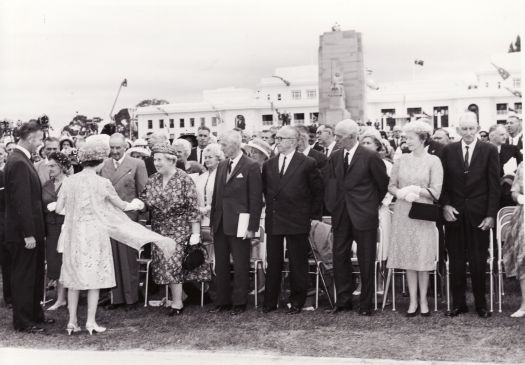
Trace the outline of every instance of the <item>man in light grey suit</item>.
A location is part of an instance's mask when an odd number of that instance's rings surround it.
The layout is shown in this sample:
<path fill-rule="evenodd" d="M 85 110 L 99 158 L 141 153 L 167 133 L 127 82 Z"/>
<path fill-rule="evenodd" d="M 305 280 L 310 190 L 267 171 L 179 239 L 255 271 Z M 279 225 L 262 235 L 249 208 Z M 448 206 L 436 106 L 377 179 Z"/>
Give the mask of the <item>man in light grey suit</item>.
<path fill-rule="evenodd" d="M 122 200 L 129 202 L 138 197 L 145 185 L 148 177 L 145 165 L 142 160 L 135 159 L 125 154 L 126 148 L 126 141 L 124 136 L 119 133 L 115 133 L 110 138 L 110 157 L 105 161 L 101 172 L 101 176 L 109 179 L 113 185 L 117 193 Z M 135 306 L 138 301 L 139 277 L 139 268 L 137 260 L 137 251 L 117 241 L 111 240 L 113 257 L 115 269 L 116 287 L 111 290 L 111 304 L 105 308 L 110 309 L 118 308 L 122 306 L 131 307 Z M 138 221 L 138 212 L 135 211 L 125 212 L 134 221 Z"/>

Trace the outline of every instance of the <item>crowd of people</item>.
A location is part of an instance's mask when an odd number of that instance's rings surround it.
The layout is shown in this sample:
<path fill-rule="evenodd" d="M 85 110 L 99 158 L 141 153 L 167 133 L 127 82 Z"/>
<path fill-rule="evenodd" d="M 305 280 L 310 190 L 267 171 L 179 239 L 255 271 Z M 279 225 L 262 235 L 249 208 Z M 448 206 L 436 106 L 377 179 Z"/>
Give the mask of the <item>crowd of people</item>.
<path fill-rule="evenodd" d="M 17 132 L 16 140 L 0 145 L 0 250 L 4 303 L 12 309 L 14 330 L 32 333 L 45 333 L 45 325 L 55 323 L 51 316 L 45 316 L 42 302 L 46 286 L 56 286 L 56 301 L 45 310 L 52 313 L 67 305 L 69 318 L 66 330 L 70 334 L 80 331 L 77 314 L 80 291 L 87 291 L 87 319 L 85 327 L 90 334 L 107 330 L 95 322 L 99 302 L 108 310 L 133 310 L 139 302 L 139 256 L 151 258 L 151 284 L 170 288 L 169 317 L 184 314 L 185 298 L 197 289 L 190 283 L 215 283 L 211 313 L 226 312 L 236 316 L 246 311 L 250 290 L 251 259 L 263 260 L 264 270 L 254 269 L 264 288 L 255 287 L 252 293 L 264 292 L 263 314 L 278 310 L 284 264 L 288 259 L 290 291 L 286 313 L 292 315 L 302 312 L 309 289 L 309 264 L 312 228 L 329 215 L 333 241 L 331 247 L 336 302 L 331 314 L 352 310 L 354 294 L 359 293 L 358 314 L 372 316 L 377 254 L 389 269 L 405 270 L 410 301 L 406 316 L 431 316 L 428 302 L 429 272 L 434 270 L 436 260 L 450 259 L 452 307 L 445 315 L 453 317 L 469 312 L 466 299 L 467 267 L 471 278 L 475 312 L 483 319 L 491 316 L 486 304 L 485 273 L 491 235 L 496 228 L 496 217 L 500 207 L 515 206 L 512 218 L 503 235 L 502 253 L 506 276 L 519 279 L 523 301 L 512 317 L 525 317 L 525 241 L 523 231 L 522 119 L 514 114 L 505 125 L 498 124 L 481 132 L 475 113 L 465 111 L 457 122 L 458 141 L 454 141 L 446 128 L 432 129 L 433 121 L 421 118 L 387 131 L 360 125 L 350 119 L 317 126 L 284 126 L 247 135 L 241 130 L 230 130 L 216 138 L 206 126 L 199 127 L 195 148 L 187 138 L 170 141 L 166 135 L 153 131 L 144 138 L 130 141 L 118 132 L 87 137 L 46 137 L 37 122 L 24 123 Z M 192 245 L 207 259 L 188 270 L 184 262 Z M 356 291 L 351 256 L 357 256 L 360 284 Z M 383 252 L 377 253 L 378 226 L 383 233 Z M 424 217 L 416 208 L 439 213 L 437 218 Z"/>

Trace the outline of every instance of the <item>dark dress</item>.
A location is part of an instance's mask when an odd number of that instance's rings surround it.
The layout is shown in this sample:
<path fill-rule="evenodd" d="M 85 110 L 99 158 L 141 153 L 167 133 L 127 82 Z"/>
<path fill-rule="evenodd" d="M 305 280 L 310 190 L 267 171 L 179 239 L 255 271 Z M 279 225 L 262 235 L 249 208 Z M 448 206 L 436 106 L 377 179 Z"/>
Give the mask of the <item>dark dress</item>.
<path fill-rule="evenodd" d="M 182 261 L 184 250 L 184 246 L 189 240 L 191 233 L 191 223 L 200 221 L 200 214 L 198 208 L 197 194 L 194 182 L 186 173 L 178 169 L 168 182 L 165 188 L 163 188 L 162 176 L 157 172 L 150 177 L 140 198 L 147 206 L 150 212 L 152 230 L 164 236 L 174 239 L 177 244 L 175 253 L 167 259 L 156 246 L 152 246 L 152 274 L 154 282 L 159 285 L 170 284 L 178 284 L 187 281 L 211 281 L 211 273 L 208 265 L 204 264 L 186 275 L 182 272 Z"/>
<path fill-rule="evenodd" d="M 44 207 L 46 230 L 46 237 L 45 254 L 47 265 L 47 277 L 52 280 L 58 280 L 60 276 L 60 272 L 62 264 L 62 254 L 57 251 L 57 244 L 61 231 L 64 220 L 64 216 L 50 211 L 46 208 L 48 204 L 57 201 L 58 195 L 61 185 L 55 191 L 55 185 L 53 180 L 49 180 L 42 186 L 42 199 Z"/>

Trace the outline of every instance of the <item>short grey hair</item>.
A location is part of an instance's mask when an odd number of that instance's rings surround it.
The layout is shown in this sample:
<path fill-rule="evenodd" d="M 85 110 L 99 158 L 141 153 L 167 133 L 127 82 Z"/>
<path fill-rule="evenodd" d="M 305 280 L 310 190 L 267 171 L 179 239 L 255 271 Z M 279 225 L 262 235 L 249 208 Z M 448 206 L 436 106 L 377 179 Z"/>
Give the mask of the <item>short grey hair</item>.
<path fill-rule="evenodd" d="M 186 155 L 189 156 L 191 152 L 192 147 L 191 143 L 188 140 L 181 138 L 177 139 L 176 139 L 172 142 L 172 146 L 177 147 L 182 147 Z"/>
<path fill-rule="evenodd" d="M 344 119 L 336 124 L 335 129 L 339 130 L 344 132 L 345 136 L 349 136 L 351 135 L 357 138 L 357 137 L 359 133 L 359 125 L 354 121 L 350 119 Z"/>
<path fill-rule="evenodd" d="M 216 157 L 219 161 L 221 161 L 225 159 L 224 153 L 223 152 L 219 144 L 213 143 L 215 144 L 210 144 L 204 148 L 203 152 L 204 154 L 209 153 Z"/>
<path fill-rule="evenodd" d="M 242 134 L 235 130 L 228 130 L 230 131 L 226 131 L 221 137 L 221 139 L 226 139 L 232 142 L 239 148 L 241 147 L 242 141 Z"/>

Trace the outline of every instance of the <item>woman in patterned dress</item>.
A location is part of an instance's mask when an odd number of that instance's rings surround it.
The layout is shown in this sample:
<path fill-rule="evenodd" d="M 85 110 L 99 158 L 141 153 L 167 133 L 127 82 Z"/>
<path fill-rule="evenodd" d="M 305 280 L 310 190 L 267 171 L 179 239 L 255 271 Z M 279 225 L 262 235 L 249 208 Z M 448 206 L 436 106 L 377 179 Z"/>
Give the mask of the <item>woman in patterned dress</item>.
<path fill-rule="evenodd" d="M 164 236 L 171 237 L 177 243 L 175 252 L 171 257 L 167 257 L 153 245 L 152 252 L 152 276 L 157 285 L 169 285 L 172 295 L 171 307 L 168 316 L 181 315 L 183 311 L 182 294 L 182 284 L 186 281 L 209 281 L 211 277 L 209 266 L 204 264 L 187 275 L 183 274 L 182 265 L 184 247 L 187 243 L 196 244 L 200 241 L 200 226 L 201 216 L 199 209 L 196 189 L 193 180 L 184 172 L 176 167 L 177 157 L 176 150 L 171 146 L 165 143 L 154 145 L 152 151 L 155 166 L 158 172 L 150 177 L 141 195 L 141 199 L 146 205 L 150 212 L 152 230 Z"/>
<path fill-rule="evenodd" d="M 407 217 L 414 201 L 430 204 L 434 199 L 439 199 L 443 181 L 443 168 L 438 157 L 428 154 L 425 148 L 425 142 L 430 138 L 431 128 L 428 123 L 419 120 L 407 124 L 404 128 L 410 153 L 401 155 L 394 163 L 389 186 L 389 192 L 397 198 L 394 208 L 392 220 L 392 232 L 388 256 L 387 267 L 406 270 L 410 299 L 410 304 L 407 313 L 408 318 L 416 315 L 418 308 L 418 285 L 419 287 L 419 311 L 425 317 L 430 314 L 427 297 L 427 293 L 429 281 L 429 271 L 434 269 L 438 239 L 435 222 L 413 219 Z"/>
<path fill-rule="evenodd" d="M 509 224 L 508 229 L 504 235 L 504 244 L 502 249 L 505 272 L 507 277 L 516 277 L 520 282 L 522 299 L 520 308 L 510 316 L 517 318 L 525 317 L 525 237 L 523 221 L 524 221 L 524 210 L 523 206 L 525 202 L 523 179 L 523 162 L 518 167 L 516 175 L 511 188 L 512 197 L 518 204 Z"/>

